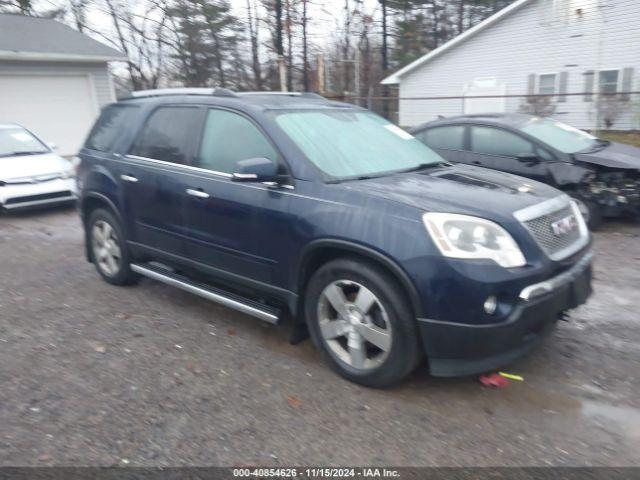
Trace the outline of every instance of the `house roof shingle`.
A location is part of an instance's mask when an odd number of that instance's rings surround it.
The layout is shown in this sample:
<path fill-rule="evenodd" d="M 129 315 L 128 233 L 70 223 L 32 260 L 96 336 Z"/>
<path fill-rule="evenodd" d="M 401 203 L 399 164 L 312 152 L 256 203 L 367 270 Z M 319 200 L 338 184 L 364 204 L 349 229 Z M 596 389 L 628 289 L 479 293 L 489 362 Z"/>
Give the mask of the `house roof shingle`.
<path fill-rule="evenodd" d="M 97 41 L 61 23 L 51 19 L 14 14 L 0 14 L 0 59 L 70 61 L 96 61 L 125 60 L 124 54 Z"/>

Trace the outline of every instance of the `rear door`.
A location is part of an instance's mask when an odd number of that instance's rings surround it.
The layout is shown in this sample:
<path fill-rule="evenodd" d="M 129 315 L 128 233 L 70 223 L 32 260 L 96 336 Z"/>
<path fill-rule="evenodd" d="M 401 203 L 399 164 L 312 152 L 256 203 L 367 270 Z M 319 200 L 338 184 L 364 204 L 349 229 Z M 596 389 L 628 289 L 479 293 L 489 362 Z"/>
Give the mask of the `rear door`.
<path fill-rule="evenodd" d="M 465 149 L 467 130 L 466 125 L 444 125 L 446 126 L 433 127 L 414 134 L 420 140 L 448 161 L 466 163 L 468 158 Z"/>
<path fill-rule="evenodd" d="M 281 164 L 282 174 L 287 172 L 274 145 L 251 119 L 238 112 L 226 109 L 210 108 L 207 113 L 200 146 L 194 165 L 199 170 L 198 174 L 190 177 L 188 187 L 192 193 L 186 197 L 187 229 L 186 249 L 189 257 L 206 268 L 211 267 L 229 278 L 238 276 L 260 283 L 273 285 L 279 263 L 286 254 L 283 245 L 289 230 L 288 211 L 289 189 L 257 183 L 232 182 L 231 177 L 236 161 L 263 156 Z"/>
<path fill-rule="evenodd" d="M 160 256 L 167 255 L 176 259 L 184 253 L 184 245 L 187 189 L 190 183 L 192 174 L 190 166 L 199 135 L 204 108 L 196 106 L 161 106 L 151 113 L 136 138 L 124 162 L 120 177 L 123 186 L 129 229 L 135 242 Z"/>
<path fill-rule="evenodd" d="M 468 163 L 502 171 L 542 181 L 548 181 L 547 163 L 551 159 L 550 154 L 530 141 L 512 132 L 497 127 L 472 125 L 469 132 L 469 151 L 467 161 Z M 536 161 L 522 162 L 518 155 L 531 155 L 536 157 Z"/>

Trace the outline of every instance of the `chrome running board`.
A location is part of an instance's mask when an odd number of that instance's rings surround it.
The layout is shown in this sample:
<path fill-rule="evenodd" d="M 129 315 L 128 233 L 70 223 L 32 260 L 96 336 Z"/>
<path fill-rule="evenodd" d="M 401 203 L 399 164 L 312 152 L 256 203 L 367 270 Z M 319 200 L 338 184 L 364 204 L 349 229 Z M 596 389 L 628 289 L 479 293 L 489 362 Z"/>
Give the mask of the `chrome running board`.
<path fill-rule="evenodd" d="M 131 268 L 134 272 L 147 277 L 178 288 L 215 302 L 227 307 L 255 317 L 267 322 L 274 324 L 278 324 L 280 317 L 280 310 L 276 308 L 211 286 L 194 282 L 186 277 L 154 265 L 144 265 L 132 264 Z"/>

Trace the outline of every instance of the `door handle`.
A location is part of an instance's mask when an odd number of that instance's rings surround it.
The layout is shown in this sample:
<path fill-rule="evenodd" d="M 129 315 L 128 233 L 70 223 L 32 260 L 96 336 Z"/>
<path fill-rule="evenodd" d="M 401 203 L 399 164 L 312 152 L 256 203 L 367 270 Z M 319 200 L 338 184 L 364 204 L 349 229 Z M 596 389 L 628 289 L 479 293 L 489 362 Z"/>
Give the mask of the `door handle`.
<path fill-rule="evenodd" d="M 134 176 L 123 174 L 120 176 L 123 181 L 134 183 L 138 182 L 138 179 Z"/>
<path fill-rule="evenodd" d="M 207 193 L 201 190 L 192 189 L 188 188 L 190 189 L 186 189 L 186 193 L 192 196 L 202 199 L 206 199 L 210 197 L 211 196 Z"/>

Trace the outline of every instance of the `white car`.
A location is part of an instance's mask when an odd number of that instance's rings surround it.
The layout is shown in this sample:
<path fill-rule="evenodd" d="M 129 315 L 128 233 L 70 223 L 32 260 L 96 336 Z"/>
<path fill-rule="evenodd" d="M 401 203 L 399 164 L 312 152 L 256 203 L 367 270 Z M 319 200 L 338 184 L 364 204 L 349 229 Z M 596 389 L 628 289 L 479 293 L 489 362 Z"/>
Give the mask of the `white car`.
<path fill-rule="evenodd" d="M 54 153 L 51 147 L 46 144 L 26 129 L 16 124 L 0 124 L 0 210 L 10 210 L 41 205 L 74 201 L 77 197 L 77 193 L 74 175 L 75 171 L 71 162 Z"/>

